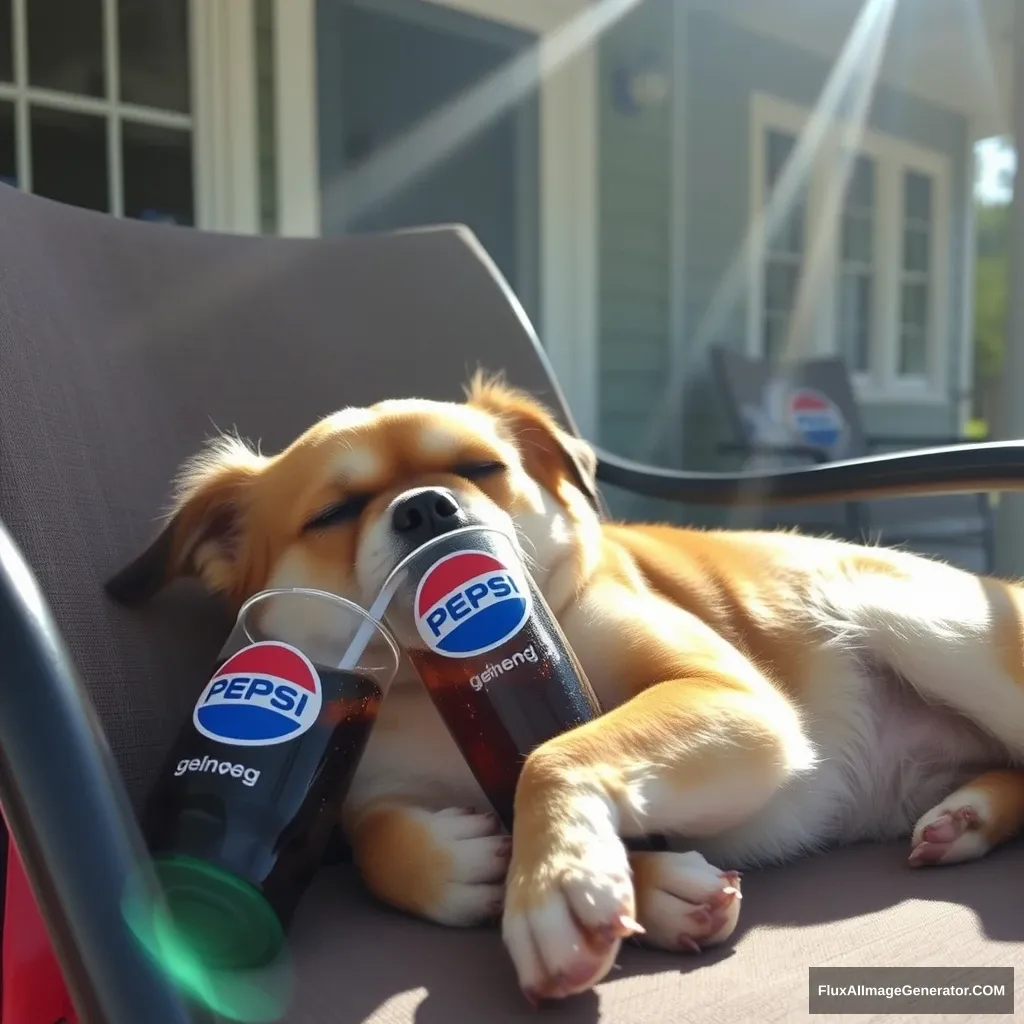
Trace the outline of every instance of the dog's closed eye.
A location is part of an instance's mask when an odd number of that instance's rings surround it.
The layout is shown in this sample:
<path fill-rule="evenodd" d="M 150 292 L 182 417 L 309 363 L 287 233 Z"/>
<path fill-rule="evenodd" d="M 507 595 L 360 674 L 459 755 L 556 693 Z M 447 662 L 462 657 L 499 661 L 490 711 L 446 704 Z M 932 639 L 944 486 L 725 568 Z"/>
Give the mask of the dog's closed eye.
<path fill-rule="evenodd" d="M 501 462 L 491 460 L 461 464 L 453 468 L 452 472 L 456 475 L 471 481 L 480 479 L 503 470 L 506 468 Z"/>
<path fill-rule="evenodd" d="M 341 502 L 333 504 L 317 514 L 304 525 L 304 531 L 323 529 L 355 520 L 366 507 L 371 499 L 371 495 L 354 495 Z"/>

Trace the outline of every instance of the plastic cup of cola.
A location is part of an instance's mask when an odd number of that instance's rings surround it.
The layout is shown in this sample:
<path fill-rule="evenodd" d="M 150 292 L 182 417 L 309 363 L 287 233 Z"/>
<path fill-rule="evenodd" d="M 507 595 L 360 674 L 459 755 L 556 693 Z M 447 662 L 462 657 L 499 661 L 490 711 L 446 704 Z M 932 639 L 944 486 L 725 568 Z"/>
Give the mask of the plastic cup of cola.
<path fill-rule="evenodd" d="M 189 718 L 182 729 L 143 813 L 143 826 L 167 912 L 159 928 L 148 928 L 150 942 L 158 942 L 160 958 L 192 984 L 206 970 L 243 970 L 271 962 L 282 949 L 285 930 L 326 849 L 348 787 L 366 745 L 381 702 L 397 671 L 400 652 L 386 628 L 359 605 L 332 594 L 310 589 L 280 589 L 261 592 L 245 603 Z"/>
<path fill-rule="evenodd" d="M 392 572 L 372 610 L 379 612 L 426 686 L 447 727 L 489 801 L 507 829 L 511 831 L 515 790 L 525 757 L 543 741 L 597 717 L 602 710 L 579 663 L 508 534 L 494 527 L 470 524 L 435 536 L 404 558 Z"/>

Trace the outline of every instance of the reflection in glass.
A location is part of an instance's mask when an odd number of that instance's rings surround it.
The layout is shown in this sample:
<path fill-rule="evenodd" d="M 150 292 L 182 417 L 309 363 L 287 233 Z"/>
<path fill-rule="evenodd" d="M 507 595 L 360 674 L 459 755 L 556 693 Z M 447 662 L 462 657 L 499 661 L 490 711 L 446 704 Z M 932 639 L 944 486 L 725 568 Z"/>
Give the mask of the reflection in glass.
<path fill-rule="evenodd" d="M 0 101 L 0 183 L 11 185 L 17 185 L 17 170 L 14 107 L 13 103 L 6 101 Z"/>
<path fill-rule="evenodd" d="M 30 126 L 32 173 L 32 190 L 37 194 L 73 205 L 101 211 L 109 210 L 106 122 L 100 117 L 33 106 L 30 110 Z"/>
<path fill-rule="evenodd" d="M 120 100 L 124 102 L 186 113 L 190 110 L 189 60 L 189 21 L 187 0 L 118 0 L 118 22 L 120 69 Z"/>
<path fill-rule="evenodd" d="M 0 0 L 0 81 L 7 82 L 13 82 L 13 34 L 12 5 L 11 0 Z"/>
<path fill-rule="evenodd" d="M 28 43 L 28 72 L 30 85 L 84 96 L 101 97 L 105 95 L 102 0 L 28 0 L 26 7 Z"/>
<path fill-rule="evenodd" d="M 191 135 L 186 131 L 124 121 L 122 125 L 123 153 L 124 211 L 128 217 L 169 222 L 190 226 L 194 223 L 193 177 Z"/>

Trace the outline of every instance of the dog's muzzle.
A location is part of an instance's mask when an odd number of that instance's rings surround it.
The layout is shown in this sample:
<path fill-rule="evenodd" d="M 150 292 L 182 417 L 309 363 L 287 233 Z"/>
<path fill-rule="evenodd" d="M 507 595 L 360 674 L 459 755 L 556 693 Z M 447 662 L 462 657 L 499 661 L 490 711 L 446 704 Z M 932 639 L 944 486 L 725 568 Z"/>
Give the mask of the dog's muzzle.
<path fill-rule="evenodd" d="M 388 508 L 392 532 L 409 552 L 439 536 L 472 524 L 475 520 L 465 510 L 454 492 L 447 488 L 439 487 L 423 487 L 404 492 L 396 497 Z"/>

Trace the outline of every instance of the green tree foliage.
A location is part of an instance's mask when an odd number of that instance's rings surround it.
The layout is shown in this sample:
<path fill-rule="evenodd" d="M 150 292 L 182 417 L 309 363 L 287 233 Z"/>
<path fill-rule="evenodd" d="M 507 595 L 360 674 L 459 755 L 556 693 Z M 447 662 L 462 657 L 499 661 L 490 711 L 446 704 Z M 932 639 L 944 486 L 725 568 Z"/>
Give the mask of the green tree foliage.
<path fill-rule="evenodd" d="M 1009 206 L 1005 204 L 979 204 L 977 208 L 977 260 L 975 272 L 974 333 L 975 367 L 975 415 L 987 419 L 992 415 L 998 389 L 1007 324 L 1008 264 L 1009 252 Z"/>

